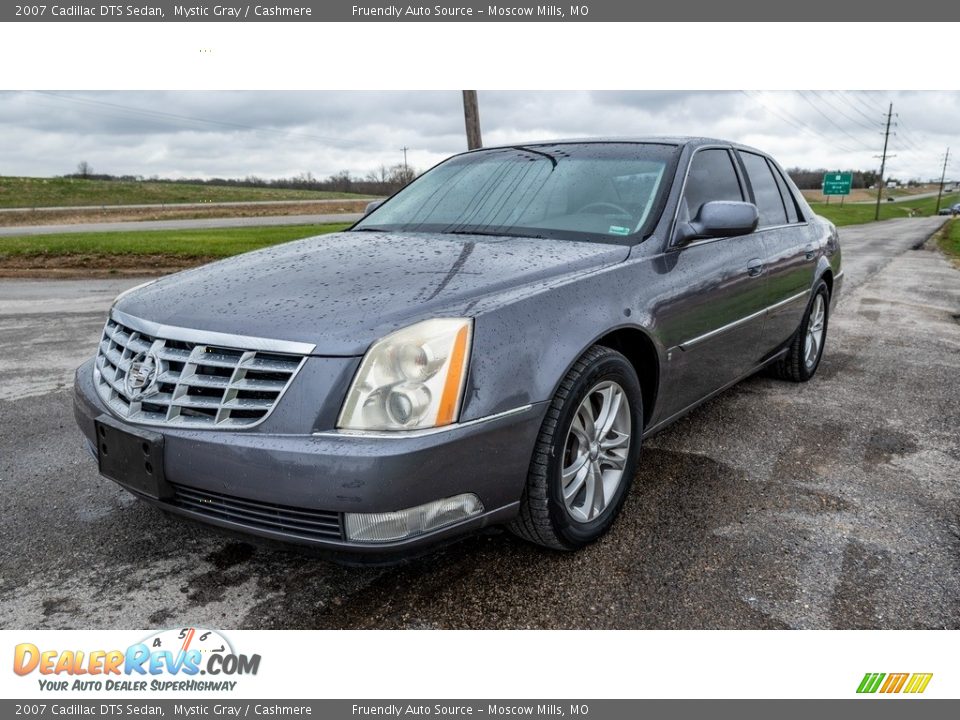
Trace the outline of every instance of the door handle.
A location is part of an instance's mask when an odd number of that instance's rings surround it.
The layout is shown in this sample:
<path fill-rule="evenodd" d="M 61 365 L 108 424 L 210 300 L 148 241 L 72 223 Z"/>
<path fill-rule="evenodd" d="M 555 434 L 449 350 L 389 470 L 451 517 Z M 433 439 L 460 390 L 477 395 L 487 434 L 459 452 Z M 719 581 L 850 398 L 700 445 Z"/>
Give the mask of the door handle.
<path fill-rule="evenodd" d="M 807 260 L 815 259 L 814 258 L 816 254 L 816 249 L 812 244 L 808 245 L 804 248 L 805 258 Z"/>
<path fill-rule="evenodd" d="M 747 268 L 747 274 L 752 277 L 758 276 L 762 274 L 764 270 L 764 266 L 763 262 L 759 259 L 754 259 L 749 262 Z"/>

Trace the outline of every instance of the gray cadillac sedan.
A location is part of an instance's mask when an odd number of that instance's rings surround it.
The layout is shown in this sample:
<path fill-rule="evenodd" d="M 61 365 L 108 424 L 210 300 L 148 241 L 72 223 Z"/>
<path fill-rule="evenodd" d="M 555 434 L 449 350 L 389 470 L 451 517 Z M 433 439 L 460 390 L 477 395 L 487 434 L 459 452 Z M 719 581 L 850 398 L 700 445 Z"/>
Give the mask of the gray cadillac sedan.
<path fill-rule="evenodd" d="M 844 278 L 836 228 L 813 212 L 777 162 L 756 149 L 698 137 L 553 141 L 478 150 L 448 159 L 375 208 L 349 230 L 264 249 L 153 281 L 118 297 L 109 313 L 97 354 L 76 373 L 75 416 L 103 475 L 172 514 L 243 533 L 346 553 L 400 554 L 492 524 L 503 524 L 530 541 L 561 550 L 574 550 L 600 537 L 616 519 L 641 461 L 641 441 L 740 380 L 764 369 L 788 381 L 805 382 L 815 374 L 823 352 L 830 314 Z"/>

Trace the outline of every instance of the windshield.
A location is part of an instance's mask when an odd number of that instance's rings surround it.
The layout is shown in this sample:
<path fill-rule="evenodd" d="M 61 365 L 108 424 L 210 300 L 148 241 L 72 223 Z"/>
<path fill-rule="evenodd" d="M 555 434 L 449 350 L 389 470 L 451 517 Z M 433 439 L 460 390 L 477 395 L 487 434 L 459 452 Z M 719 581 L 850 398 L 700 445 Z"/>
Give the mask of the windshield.
<path fill-rule="evenodd" d="M 680 149 L 670 145 L 639 143 L 576 143 L 503 148 L 456 156 L 426 173 L 359 222 L 353 230 L 380 230 L 525 236 L 624 243 L 634 243 L 647 236 L 658 219 Z"/>

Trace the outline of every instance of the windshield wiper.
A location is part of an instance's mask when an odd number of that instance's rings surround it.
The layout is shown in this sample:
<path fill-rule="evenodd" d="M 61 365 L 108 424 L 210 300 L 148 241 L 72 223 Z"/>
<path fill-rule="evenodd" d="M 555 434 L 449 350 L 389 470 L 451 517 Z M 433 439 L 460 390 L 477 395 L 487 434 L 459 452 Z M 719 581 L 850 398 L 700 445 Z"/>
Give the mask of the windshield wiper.
<path fill-rule="evenodd" d="M 441 234 L 466 235 L 491 236 L 498 237 L 507 236 L 507 233 L 501 232 L 495 232 L 476 230 L 477 231 L 459 230 L 450 230 L 448 231 L 441 231 Z"/>
<path fill-rule="evenodd" d="M 552 168 L 556 168 L 558 162 L 556 158 L 552 155 L 548 153 L 523 146 L 510 146 L 514 149 L 517 149 L 526 152 L 542 156 L 548 159 L 552 164 Z"/>
<path fill-rule="evenodd" d="M 525 233 L 521 233 L 501 231 L 497 232 L 485 231 L 454 230 L 442 231 L 441 234 L 468 235 L 498 237 L 514 237 L 523 238 L 548 239 L 544 235 Z"/>

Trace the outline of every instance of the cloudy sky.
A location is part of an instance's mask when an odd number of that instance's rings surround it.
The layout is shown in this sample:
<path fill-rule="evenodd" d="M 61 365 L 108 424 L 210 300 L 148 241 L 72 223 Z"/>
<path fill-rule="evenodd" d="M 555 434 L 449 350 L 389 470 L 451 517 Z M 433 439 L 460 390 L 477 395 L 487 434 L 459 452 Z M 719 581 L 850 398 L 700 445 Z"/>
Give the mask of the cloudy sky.
<path fill-rule="evenodd" d="M 94 172 L 167 177 L 286 177 L 308 172 L 321 178 L 344 169 L 360 176 L 380 166 L 403 162 L 402 147 L 409 147 L 409 163 L 421 171 L 465 147 L 461 99 L 459 92 L 280 92 L 258 91 L 220 92 L 43 92 L 0 92 L 0 175 L 50 176 L 74 172 L 80 160 L 89 162 Z M 951 145 L 959 160 L 948 174 L 960 177 L 960 92 L 755 91 L 743 92 L 554 92 L 480 91 L 479 98 L 485 145 L 562 137 L 685 134 L 708 135 L 739 141 L 770 151 L 785 167 L 877 169 L 883 142 L 883 117 L 889 102 L 894 102 L 895 135 L 891 135 L 888 177 L 938 178 L 945 150 Z"/>

